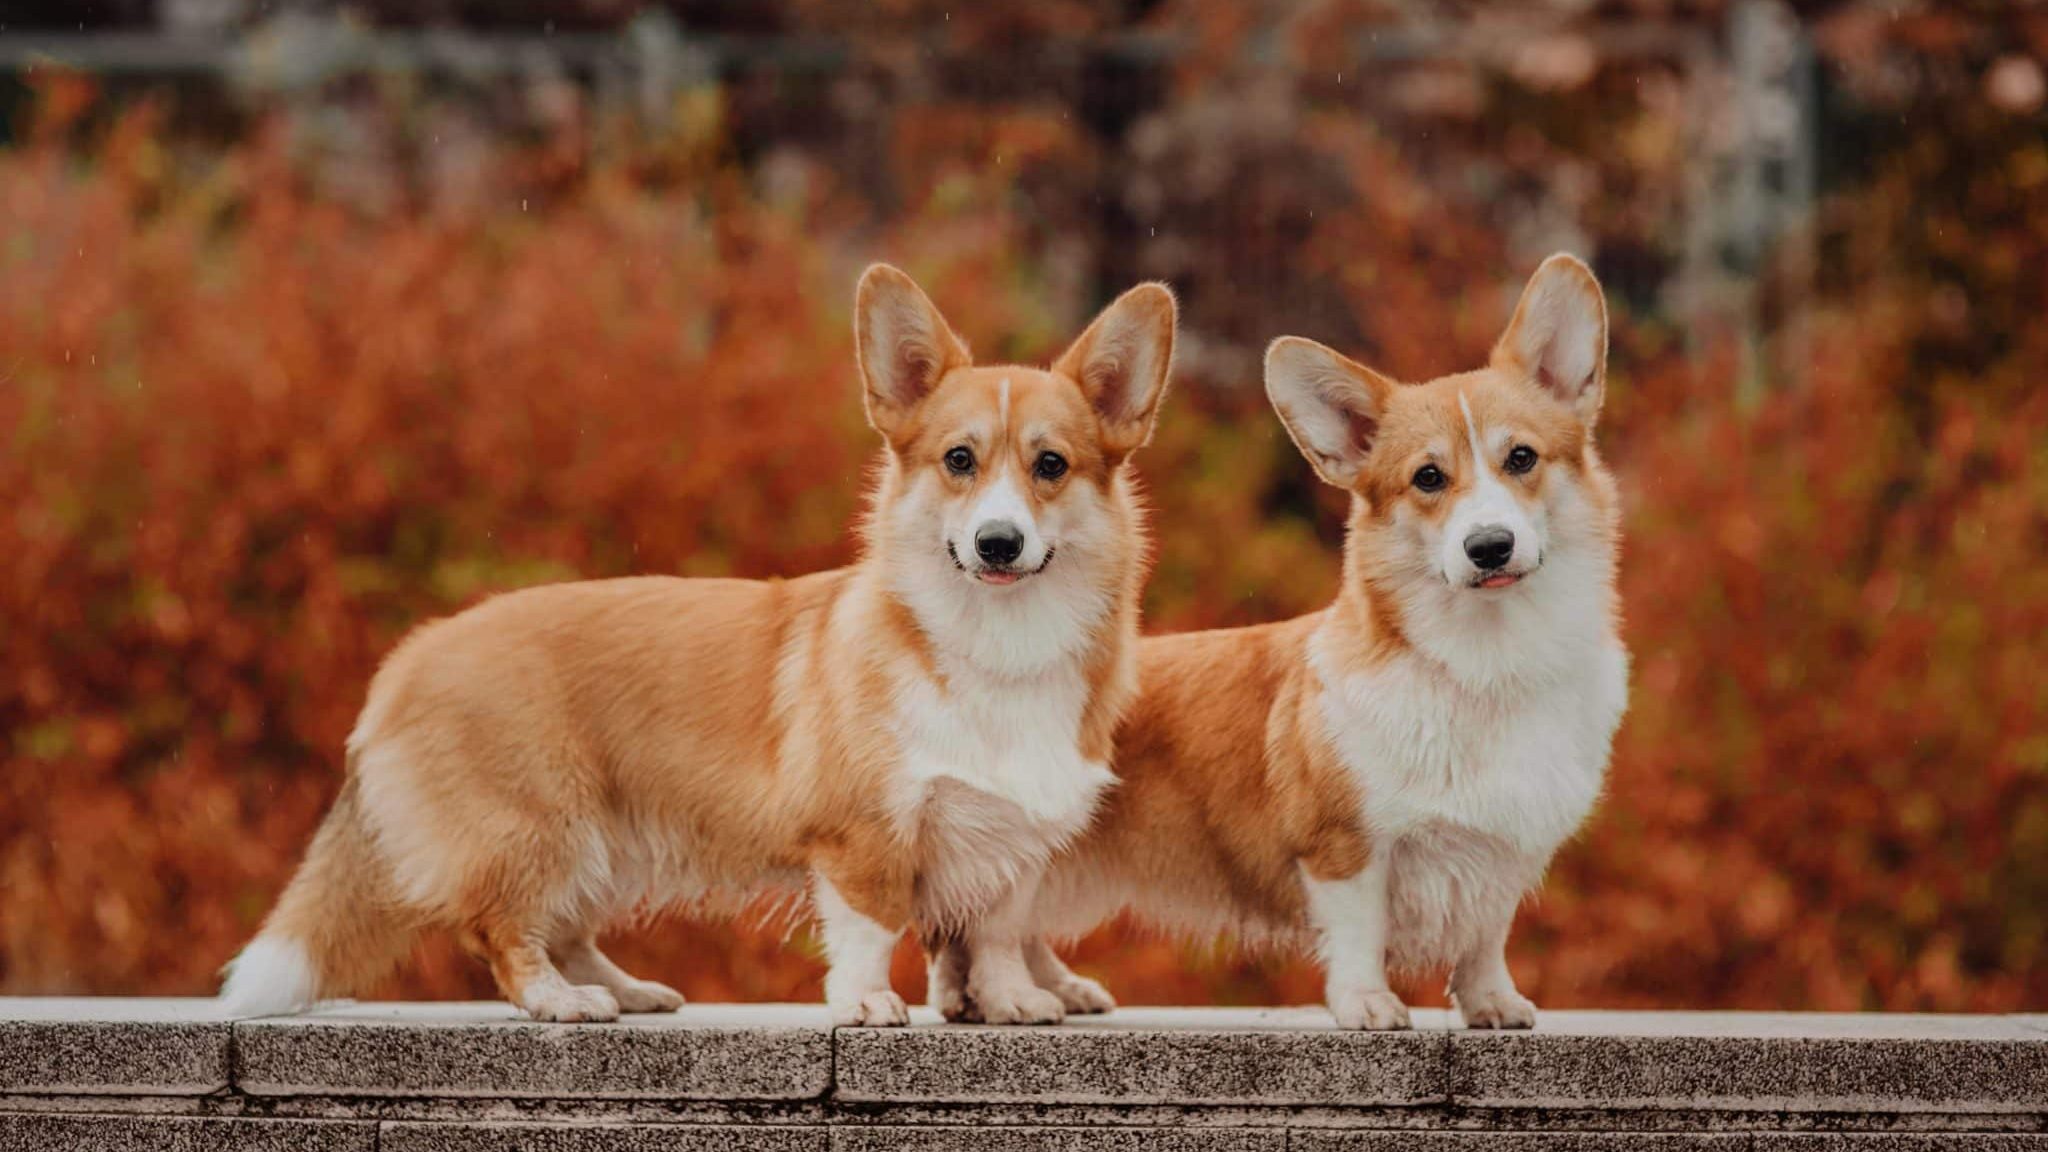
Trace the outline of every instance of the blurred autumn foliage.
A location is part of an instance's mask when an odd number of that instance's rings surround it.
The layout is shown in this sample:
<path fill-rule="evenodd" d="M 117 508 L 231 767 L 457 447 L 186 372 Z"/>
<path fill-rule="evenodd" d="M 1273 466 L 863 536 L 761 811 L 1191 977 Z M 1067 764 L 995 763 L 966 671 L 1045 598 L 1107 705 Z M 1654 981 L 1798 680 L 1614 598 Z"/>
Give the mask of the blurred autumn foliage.
<path fill-rule="evenodd" d="M 1137 276 L 1170 277 L 1188 305 L 1184 368 L 1156 443 L 1144 455 L 1159 558 L 1146 609 L 1159 630 L 1271 619 L 1319 607 L 1332 594 L 1342 510 L 1280 434 L 1255 383 L 1259 346 L 1284 331 L 1335 341 L 1400 376 L 1436 375 L 1482 358 L 1534 257 L 1557 243 L 1581 248 L 1608 280 L 1616 308 L 1611 397 L 1601 434 L 1628 496 L 1624 591 L 1636 678 L 1604 805 L 1521 920 L 1512 962 L 1545 1005 L 2012 1010 L 2048 1001 L 2048 325 L 2048 159 L 2040 86 L 2048 17 L 1840 8 L 1808 29 L 1832 101 L 1821 197 L 1796 238 L 1805 255 L 1756 270 L 1762 341 L 1670 304 L 1688 163 L 1673 72 L 1556 38 L 1534 61 L 1391 66 L 1363 114 L 1340 46 L 1386 18 L 1340 4 L 1272 29 L 1233 5 L 1161 4 L 1140 31 L 1180 38 L 1145 115 L 1123 124 L 1084 92 L 903 103 L 836 153 L 757 147 L 758 84 L 691 92 L 659 131 L 567 114 L 536 135 L 468 136 L 460 167 L 430 163 L 445 115 L 373 95 L 358 117 L 405 148 L 349 152 L 315 116 L 265 115 L 202 149 L 180 140 L 170 100 L 109 100 L 88 77 L 41 68 L 0 174 L 0 992 L 203 993 L 276 895 L 340 780 L 342 743 L 376 661 L 412 624 L 523 583 L 638 573 L 785 575 L 846 561 L 873 440 L 861 420 L 848 330 L 852 280 L 870 258 L 910 267 L 984 358 L 1046 358 L 1106 295 Z M 622 935 L 621 958 L 699 999 L 815 999 L 822 965 L 802 926 L 671 920 Z M 1110 927 L 1075 950 L 1127 1002 L 1302 1002 L 1320 994 L 1309 963 Z M 1111 32 L 1089 7 L 1048 4 L 1031 19 L 964 14 L 949 34 L 964 55 Z M 487 976 L 440 943 L 383 994 L 491 996 Z M 889 90 L 904 54 L 877 49 L 849 70 Z M 1290 46 L 1291 71 L 1246 62 L 1255 31 Z M 915 2 L 876 20 L 930 18 Z M 907 947 L 898 986 L 921 983 Z"/>

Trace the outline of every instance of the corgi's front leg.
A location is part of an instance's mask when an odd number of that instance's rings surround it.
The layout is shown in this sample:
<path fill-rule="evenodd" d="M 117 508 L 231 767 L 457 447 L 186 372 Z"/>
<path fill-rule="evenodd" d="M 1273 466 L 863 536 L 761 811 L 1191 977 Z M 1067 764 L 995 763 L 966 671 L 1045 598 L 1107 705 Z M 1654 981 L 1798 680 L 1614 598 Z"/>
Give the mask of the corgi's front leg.
<path fill-rule="evenodd" d="M 1531 1029 L 1536 1021 L 1536 1006 L 1519 992 L 1505 961 L 1505 946 L 1512 924 L 1515 910 L 1510 906 L 1496 926 L 1476 942 L 1472 951 L 1457 961 L 1450 981 L 1450 994 L 1468 1029 Z"/>
<path fill-rule="evenodd" d="M 814 873 L 813 884 L 815 905 L 830 966 L 825 981 L 825 995 L 835 1026 L 900 1026 L 908 1024 L 908 1005 L 890 986 L 891 961 L 902 930 L 900 918 L 894 928 L 855 907 L 822 867 Z M 872 912 L 895 903 L 876 893 L 856 889 L 856 896 Z M 839 883 L 849 883 L 843 875 Z"/>
<path fill-rule="evenodd" d="M 1026 959 L 1026 948 L 1037 939 L 1032 913 L 1037 889 L 1036 880 L 1022 882 L 965 934 L 969 964 L 966 980 L 966 996 L 976 1017 L 989 1024 L 1029 1024 L 1060 1023 L 1065 1017 L 1065 1006 L 1058 995 L 1037 985 Z"/>
<path fill-rule="evenodd" d="M 1304 867 L 1303 878 L 1310 920 L 1317 935 L 1319 952 L 1326 968 L 1326 1001 L 1339 1026 L 1348 1029 L 1394 1030 L 1410 1028 L 1409 1010 L 1390 988 L 1386 978 L 1386 956 L 1390 924 L 1389 869 L 1386 852 L 1374 851 L 1365 866 L 1349 877 L 1319 879 Z"/>
<path fill-rule="evenodd" d="M 1042 936 L 1034 936 L 1024 945 L 1024 958 L 1035 984 L 1059 997 L 1069 1014 L 1098 1014 L 1110 1012 L 1116 1007 L 1115 999 L 1099 981 L 1073 973 Z"/>
<path fill-rule="evenodd" d="M 1034 937 L 1023 944 L 1023 959 L 1034 984 L 1057 997 L 1068 1015 L 1102 1014 L 1115 1010 L 1115 999 L 1100 982 L 1072 971 L 1043 937 Z M 966 991 L 971 959 L 965 942 L 953 938 L 938 946 L 931 961 L 929 980 L 931 1006 L 949 1021 L 980 1021 L 980 1012 Z"/>

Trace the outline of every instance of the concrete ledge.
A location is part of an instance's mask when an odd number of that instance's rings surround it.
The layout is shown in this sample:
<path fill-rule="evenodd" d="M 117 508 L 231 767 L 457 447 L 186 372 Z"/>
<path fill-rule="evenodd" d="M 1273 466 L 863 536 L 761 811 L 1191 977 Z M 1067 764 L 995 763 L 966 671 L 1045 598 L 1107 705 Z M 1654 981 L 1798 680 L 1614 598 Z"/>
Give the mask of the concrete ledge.
<path fill-rule="evenodd" d="M 323 1095 L 636 1098 L 748 1100 L 801 1100 L 822 1097 L 831 1079 L 831 1021 L 823 1008 L 736 1005 L 692 1006 L 686 1013 L 629 1017 L 617 1025 L 593 1027 L 537 1026 L 501 1003 L 430 1005 L 348 1005 L 299 1016 L 237 1023 L 234 1080 L 240 1090 L 256 1096 Z"/>
<path fill-rule="evenodd" d="M 2017 1019 L 1949 1016 L 1712 1013 L 1546 1013 L 1539 1032 L 1461 1033 L 1451 1046 L 1450 1093 L 1461 1102 L 1480 1107 L 1677 1108 L 1835 1112 L 2048 1112 L 2048 1049 L 2041 1034 Z"/>
<path fill-rule="evenodd" d="M 1283 1152 L 1288 1146 L 1288 1133 L 1282 1129 L 1172 1129 L 1119 1127 L 1026 1127 L 1004 1126 L 967 1128 L 882 1126 L 831 1129 L 833 1152 L 880 1152 L 899 1149 L 921 1152 L 1048 1152 L 1059 1150 L 1091 1152 Z"/>
<path fill-rule="evenodd" d="M 1746 1134 L 1684 1134 L 1624 1132 L 1427 1132 L 1419 1133 L 1322 1131 L 1292 1134 L 1289 1149 L 1301 1152 L 1628 1152 L 1639 1148 L 1647 1152 L 1746 1152 L 1753 1138 Z"/>
<path fill-rule="evenodd" d="M 832 1030 L 821 1006 L 703 1006 L 601 1026 L 532 1024 L 501 1004 L 341 1005 L 299 1017 L 230 1022 L 207 1001 L 0 1000 L 0 1149 L 132 1148 L 224 1152 L 269 1148 L 582 1152 L 916 1149 L 969 1152 L 1051 1149 L 1322 1150 L 1519 1150 L 1710 1149 L 1749 1152 L 2048 1152 L 2048 1018 L 1552 1012 L 1533 1033 L 1466 1033 L 1441 1011 L 1419 1011 L 1413 1033 L 1340 1033 L 1318 1009 L 1130 1009 L 1052 1029 L 945 1026 L 923 1011 L 909 1030 Z"/>
<path fill-rule="evenodd" d="M 397 1122 L 384 1125 L 378 1148 L 383 1152 L 652 1152 L 824 1152 L 829 1146 L 829 1129 L 813 1126 L 549 1125 L 526 1123 L 459 1124 L 416 1122 Z"/>
<path fill-rule="evenodd" d="M 1132 1008 L 1053 1029 L 938 1026 L 936 1017 L 920 1011 L 915 1028 L 846 1030 L 837 1036 L 837 1094 L 842 1100 L 883 1102 L 1034 1102 L 1076 1104 L 1418 1105 L 1447 1102 L 1445 1013 L 1423 1010 L 1413 1033 L 1338 1032 L 1320 1009 L 1206 1010 Z"/>
<path fill-rule="evenodd" d="M 152 1152 L 376 1152 L 379 1132 L 375 1123 L 199 1117 L 42 1114 L 27 1115 L 0 1113 L 0 1146 L 12 1152 L 75 1152 L 82 1149 L 146 1149 Z"/>
<path fill-rule="evenodd" d="M 220 1018 L 209 1001 L 84 999 L 0 998 L 0 1093 L 50 1094 L 76 1093 L 193 1095 L 218 1091 L 228 1086 L 230 1025 Z"/>

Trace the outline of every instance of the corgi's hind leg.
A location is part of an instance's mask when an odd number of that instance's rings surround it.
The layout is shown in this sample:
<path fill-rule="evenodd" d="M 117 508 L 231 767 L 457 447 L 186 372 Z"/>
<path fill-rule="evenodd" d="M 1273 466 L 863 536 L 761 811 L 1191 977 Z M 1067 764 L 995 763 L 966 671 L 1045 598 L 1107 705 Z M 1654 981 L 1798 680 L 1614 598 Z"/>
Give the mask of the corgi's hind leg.
<path fill-rule="evenodd" d="M 503 996 L 536 1020 L 561 1022 L 612 1021 L 620 1015 L 620 1003 L 609 989 L 599 984 L 572 984 L 550 959 L 542 934 L 504 921 L 494 921 L 475 928 L 464 941 L 485 959 Z"/>
<path fill-rule="evenodd" d="M 629 1013 L 669 1012 L 678 1009 L 686 1001 L 680 993 L 661 983 L 637 978 L 624 971 L 597 947 L 594 937 L 586 934 L 555 950 L 554 956 L 563 976 L 576 984 L 601 986 L 612 994 L 620 1010 Z"/>

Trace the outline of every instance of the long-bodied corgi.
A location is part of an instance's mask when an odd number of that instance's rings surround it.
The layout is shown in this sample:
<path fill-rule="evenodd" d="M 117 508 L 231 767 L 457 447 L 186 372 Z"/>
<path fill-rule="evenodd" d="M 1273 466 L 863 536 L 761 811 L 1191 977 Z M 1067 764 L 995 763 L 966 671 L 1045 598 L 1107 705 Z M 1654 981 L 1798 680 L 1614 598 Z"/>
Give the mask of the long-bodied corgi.
<path fill-rule="evenodd" d="M 1311 942 L 1326 965 L 1328 1005 L 1343 1028 L 1406 1028 L 1409 1011 L 1388 985 L 1388 968 L 1451 967 L 1451 995 L 1468 1027 L 1530 1028 L 1536 1010 L 1517 990 L 1503 954 L 1517 906 L 1594 805 L 1626 698 L 1627 663 L 1614 588 L 1619 520 L 1616 490 L 1592 443 L 1604 388 L 1607 313 L 1598 282 L 1582 262 L 1560 254 L 1536 272 L 1485 369 L 1403 385 L 1307 340 L 1282 337 L 1267 352 L 1266 388 L 1286 427 L 1322 479 L 1353 494 L 1340 591 L 1330 609 L 1280 624 L 1145 639 L 1140 652 L 1140 693 L 1115 742 L 1119 782 L 1092 828 L 1047 873 L 1034 914 L 1047 934 L 1078 935 L 1123 907 L 1161 927 Z M 1101 986 L 1073 975 L 1038 938 L 1016 955 L 994 959 L 975 947 L 948 946 L 934 962 L 934 1003 L 951 1016 L 971 1015 L 981 966 L 1022 964 L 1077 1011 L 1109 1007 Z"/>
<path fill-rule="evenodd" d="M 1134 690 L 1138 600 L 1146 561 L 1143 520 L 1127 458 L 1148 439 L 1170 373 L 1176 305 L 1162 285 L 1135 287 L 1105 310 L 1052 368 L 978 367 L 930 301 L 903 272 L 877 264 L 859 282 L 854 319 L 867 414 L 887 445 L 858 564 L 786 581 L 638 578 L 553 585 L 504 595 L 411 634 L 380 668 L 348 745 L 349 774 L 307 857 L 254 941 L 230 964 L 222 997 L 237 1015 L 276 1014 L 365 987 L 405 954 L 419 929 L 445 926 L 488 965 L 503 996 L 538 1020 L 583 1021 L 678 1007 L 675 990 L 625 974 L 598 949 L 594 934 L 623 916 L 767 886 L 809 887 L 830 962 L 825 996 L 839 1024 L 903 1025 L 907 1009 L 888 981 L 893 946 L 906 925 L 939 926 L 997 952 L 1015 951 L 1034 881 L 1048 857 L 1086 825 L 1108 783 L 1111 734 Z M 985 988 L 984 1013 L 1000 1021 L 1057 1014 L 1059 1001 L 1022 978 Z"/>

